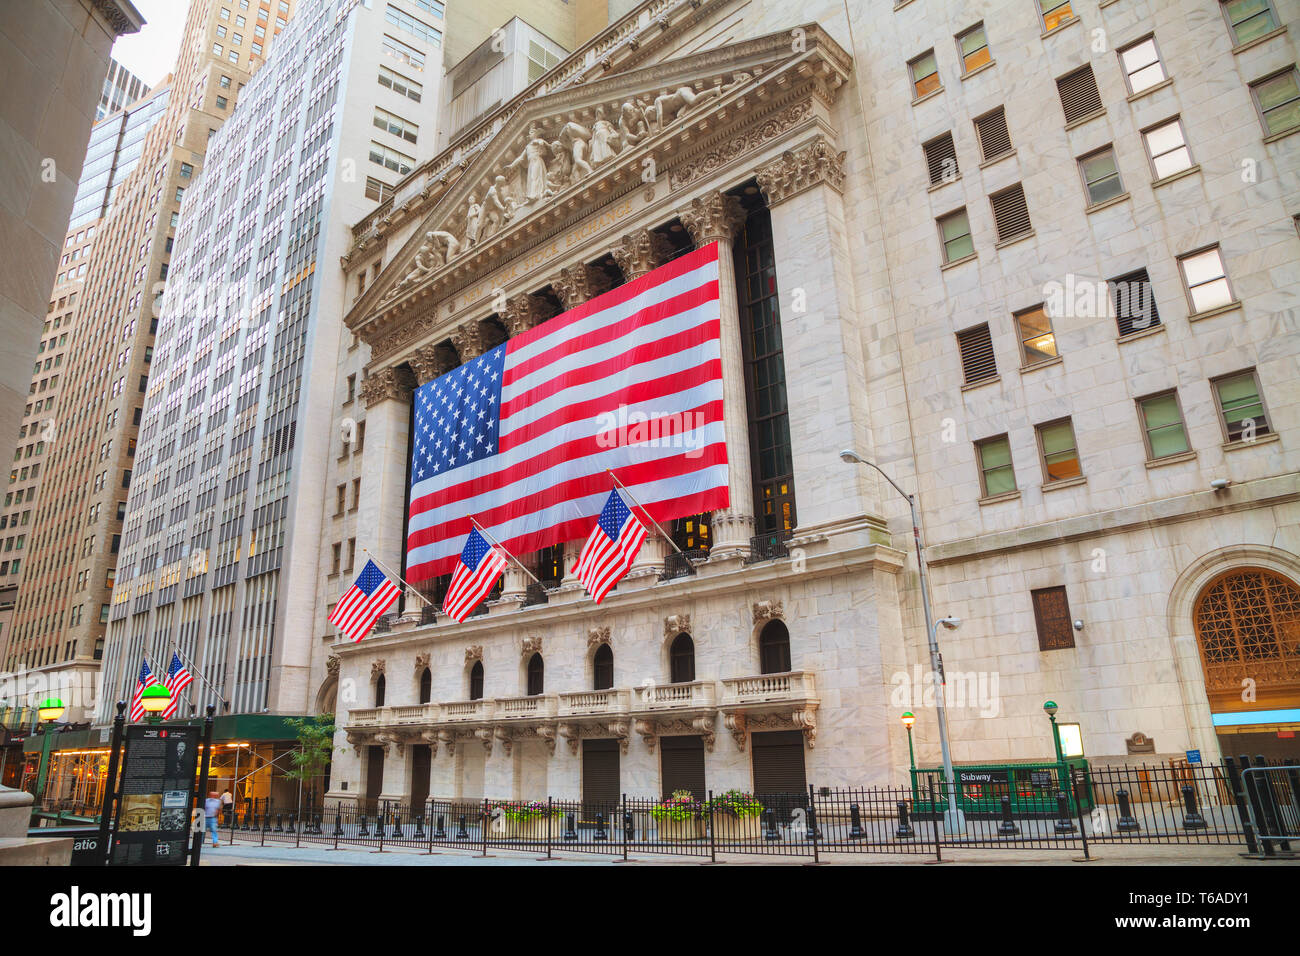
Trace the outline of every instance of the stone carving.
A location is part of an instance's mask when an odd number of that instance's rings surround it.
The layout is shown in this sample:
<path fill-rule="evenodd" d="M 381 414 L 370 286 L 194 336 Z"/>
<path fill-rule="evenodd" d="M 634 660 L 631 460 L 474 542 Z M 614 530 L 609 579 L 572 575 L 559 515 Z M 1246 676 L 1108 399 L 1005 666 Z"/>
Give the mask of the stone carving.
<path fill-rule="evenodd" d="M 611 251 L 625 277 L 629 281 L 647 273 L 669 259 L 673 251 L 671 244 L 663 234 L 644 229 L 626 235 Z"/>
<path fill-rule="evenodd" d="M 426 345 L 416 350 L 415 354 L 408 359 L 408 363 L 415 372 L 418 384 L 424 384 L 452 370 L 456 367 L 454 356 L 449 355 L 444 346 Z"/>
<path fill-rule="evenodd" d="M 486 755 L 491 756 L 493 750 L 494 736 L 493 728 L 479 728 L 474 731 L 474 735 L 482 742 Z"/>
<path fill-rule="evenodd" d="M 372 662 L 371 677 L 372 682 L 380 676 L 385 674 L 386 662 L 383 658 Z"/>
<path fill-rule="evenodd" d="M 756 626 L 775 619 L 784 618 L 783 601 L 762 601 L 753 603 L 752 608 L 753 619 Z"/>
<path fill-rule="evenodd" d="M 469 664 L 474 662 L 483 660 L 483 649 L 482 645 L 473 645 L 466 648 L 465 653 L 465 663 Z"/>
<path fill-rule="evenodd" d="M 579 264 L 563 268 L 558 277 L 552 280 L 552 289 L 561 300 L 566 310 L 574 308 L 595 296 L 609 290 L 612 283 L 605 271 L 583 264 Z"/>
<path fill-rule="evenodd" d="M 419 733 L 419 739 L 429 747 L 431 759 L 437 757 L 439 748 L 440 736 L 441 731 L 433 730 L 426 730 Z"/>
<path fill-rule="evenodd" d="M 337 677 L 340 666 L 340 658 L 336 655 L 329 655 L 326 662 L 327 672 L 331 677 Z"/>
<path fill-rule="evenodd" d="M 508 335 L 511 337 L 527 331 L 548 317 L 549 310 L 545 300 L 527 293 L 521 293 L 507 300 L 505 309 L 501 316 Z"/>
<path fill-rule="evenodd" d="M 813 142 L 796 150 L 786 150 L 781 158 L 761 167 L 756 177 L 759 186 L 771 205 L 776 205 L 807 189 L 825 182 L 839 192 L 843 189 L 845 152 L 835 152 L 824 138 L 819 138 Z"/>
<path fill-rule="evenodd" d="M 646 106 L 642 100 L 624 102 L 619 109 L 618 135 L 624 149 L 631 148 L 637 145 L 647 138 L 650 134 L 645 117 Z"/>
<path fill-rule="evenodd" d="M 468 198 L 466 214 L 466 245 L 471 248 L 477 244 L 479 239 L 481 221 L 483 213 L 483 206 L 478 202 L 475 194 L 471 193 Z"/>
<path fill-rule="evenodd" d="M 469 321 L 456 328 L 451 335 L 453 344 L 462 363 L 466 363 L 481 355 L 484 350 L 484 338 L 482 329 L 477 321 Z"/>
<path fill-rule="evenodd" d="M 412 267 L 400 281 L 390 288 L 384 297 L 384 301 L 391 300 L 455 258 L 460 253 L 461 243 L 452 233 L 440 230 L 430 230 L 425 233 L 424 240 L 414 256 Z"/>
<path fill-rule="evenodd" d="M 598 167 L 613 159 L 622 148 L 621 139 L 617 128 L 606 117 L 605 108 L 602 104 L 596 108 L 590 136 L 590 161 L 593 167 Z"/>
<path fill-rule="evenodd" d="M 715 241 L 732 239 L 745 220 L 746 216 L 743 206 L 736 197 L 719 192 L 715 192 L 695 199 L 684 209 L 678 213 L 682 223 L 696 245 L 702 246 Z"/>
<path fill-rule="evenodd" d="M 487 190 L 483 202 L 482 219 L 479 228 L 480 240 L 485 240 L 502 228 L 513 216 L 518 203 L 511 194 L 505 175 L 496 175 L 492 183 Z"/>
<path fill-rule="evenodd" d="M 680 614 L 678 615 L 671 615 L 664 619 L 664 633 L 666 638 L 670 638 L 680 633 L 686 633 L 690 635 L 692 626 L 691 621 L 691 616 L 688 614 Z"/>
<path fill-rule="evenodd" d="M 430 655 L 427 653 L 415 656 L 415 671 L 418 676 L 424 669 L 429 668 L 430 660 Z"/>
<path fill-rule="evenodd" d="M 398 369 L 390 367 L 378 370 L 372 373 L 361 384 L 357 392 L 367 409 L 385 400 L 393 399 L 406 402 L 410 402 L 414 384 L 410 380 L 410 376 Z"/>
<path fill-rule="evenodd" d="M 453 732 L 449 730 L 442 729 L 437 732 L 438 740 L 443 746 L 449 756 L 454 756 L 456 747 L 456 738 Z"/>
<path fill-rule="evenodd" d="M 710 712 L 691 717 L 642 717 L 634 721 L 635 732 L 641 736 L 648 750 L 654 751 L 658 738 L 665 736 L 696 735 L 701 736 L 707 752 L 713 752 L 715 743 L 716 723 L 716 712 Z"/>
<path fill-rule="evenodd" d="M 589 629 L 587 639 L 587 645 L 589 651 L 593 650 L 601 645 L 610 644 L 610 629 L 607 625 L 600 627 L 593 627 Z"/>
<path fill-rule="evenodd" d="M 529 203 L 537 202 L 548 195 L 548 176 L 550 169 L 548 162 L 548 155 L 553 155 L 552 145 L 544 138 L 542 129 L 536 123 L 528 128 L 526 144 L 522 152 L 506 168 L 512 172 L 518 169 L 522 171 L 525 195 Z"/>
<path fill-rule="evenodd" d="M 569 182 L 564 185 L 576 182 L 592 173 L 593 169 L 586 159 L 589 142 L 592 135 L 592 131 L 578 123 L 570 121 L 561 128 L 558 141 L 562 152 L 567 153 L 569 160 L 566 165 L 570 168 Z"/>
<path fill-rule="evenodd" d="M 526 637 L 521 640 L 521 657 L 528 657 L 535 653 L 542 653 L 542 639 L 539 635 L 538 637 Z"/>
<path fill-rule="evenodd" d="M 1156 749 L 1153 739 L 1141 732 L 1136 732 L 1125 741 L 1128 754 L 1142 754 L 1155 753 Z"/>
<path fill-rule="evenodd" d="M 790 129 L 807 118 L 812 112 L 811 100 L 792 105 L 776 116 L 732 139 L 697 160 L 683 164 L 670 171 L 670 187 L 676 190 L 708 175 L 721 166 L 749 152 L 756 150 L 766 143 L 783 135 Z"/>
<path fill-rule="evenodd" d="M 699 92 L 690 86 L 682 86 L 656 97 L 652 106 L 645 114 L 646 120 L 654 132 L 661 132 L 665 127 L 698 111 L 712 101 L 751 81 L 752 75 L 746 72 L 736 72 L 727 84 L 720 82 Z"/>
<path fill-rule="evenodd" d="M 744 753 L 748 732 L 748 726 L 745 712 L 727 713 L 724 717 L 724 726 L 732 735 L 739 750 Z"/>

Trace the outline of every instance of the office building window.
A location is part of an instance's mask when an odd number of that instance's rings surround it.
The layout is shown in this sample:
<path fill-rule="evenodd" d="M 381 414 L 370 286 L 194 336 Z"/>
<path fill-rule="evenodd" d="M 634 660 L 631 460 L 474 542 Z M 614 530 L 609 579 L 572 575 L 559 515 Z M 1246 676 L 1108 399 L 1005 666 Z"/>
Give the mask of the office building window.
<path fill-rule="evenodd" d="M 981 496 L 986 498 L 1008 494 L 1017 490 L 1014 470 L 1008 436 L 1004 434 L 979 441 L 975 443 L 981 479 Z"/>
<path fill-rule="evenodd" d="M 1210 248 L 1182 256 L 1178 259 L 1191 309 L 1194 314 L 1232 304 L 1234 300 L 1218 245 Z"/>
<path fill-rule="evenodd" d="M 1249 442 L 1260 436 L 1271 433 L 1271 427 L 1255 370 L 1252 369 L 1215 379 L 1212 383 L 1226 440 L 1230 442 Z"/>
<path fill-rule="evenodd" d="M 951 131 L 923 145 L 931 186 L 954 181 L 959 177 L 959 171 L 954 143 Z"/>
<path fill-rule="evenodd" d="M 1230 0 L 1220 4 L 1235 44 L 1239 45 L 1247 43 L 1278 28 L 1278 21 L 1270 0 Z"/>
<path fill-rule="evenodd" d="M 1293 66 L 1284 71 L 1251 84 L 1252 95 L 1266 134 L 1275 135 L 1300 128 L 1300 72 Z"/>
<path fill-rule="evenodd" d="M 915 98 L 920 98 L 940 88 L 940 80 L 937 70 L 937 64 L 934 51 L 930 50 L 908 63 Z"/>
<path fill-rule="evenodd" d="M 391 149 L 379 143 L 372 141 L 369 150 L 369 158 L 371 162 L 385 167 L 402 175 L 409 173 L 413 168 L 415 160 L 411 157 Z"/>
<path fill-rule="evenodd" d="M 966 209 L 962 208 L 937 220 L 943 251 L 943 260 L 945 264 L 955 262 L 974 254 L 973 242 Z"/>
<path fill-rule="evenodd" d="M 1160 180 L 1191 167 L 1193 163 L 1183 132 L 1180 119 L 1176 117 L 1143 131 L 1143 139 L 1155 179 Z"/>
<path fill-rule="evenodd" d="M 1122 195 L 1124 191 L 1113 149 L 1110 145 L 1078 159 L 1078 165 L 1090 206 L 1099 204 Z"/>
<path fill-rule="evenodd" d="M 1050 32 L 1065 23 L 1071 21 L 1074 17 L 1069 0 L 1039 0 L 1040 11 L 1044 32 Z"/>
<path fill-rule="evenodd" d="M 1166 392 L 1139 399 L 1138 404 L 1148 459 L 1153 460 L 1186 453 L 1190 450 L 1176 390 Z"/>
<path fill-rule="evenodd" d="M 1147 271 L 1142 269 L 1110 281 L 1119 336 L 1123 336 L 1159 325 L 1160 321 Z"/>
<path fill-rule="evenodd" d="M 1163 82 L 1166 76 L 1153 36 L 1149 36 L 1117 51 L 1128 90 L 1132 94 L 1137 94 Z"/>
<path fill-rule="evenodd" d="M 997 377 L 998 373 L 988 325 L 984 324 L 957 333 L 957 337 L 964 376 L 964 384 L 969 385 Z"/>
<path fill-rule="evenodd" d="M 1067 125 L 1102 114 L 1104 110 L 1091 65 L 1085 66 L 1057 79 L 1058 92 Z"/>
<path fill-rule="evenodd" d="M 1043 305 L 1039 305 L 1014 314 L 1021 345 L 1023 367 L 1029 367 L 1057 358 L 1059 354 L 1050 319 Z"/>
<path fill-rule="evenodd" d="M 982 66 L 986 65 L 992 61 L 983 23 L 979 23 L 956 37 L 959 53 L 962 59 L 963 67 L 963 72 L 968 74 Z"/>
<path fill-rule="evenodd" d="M 990 202 L 997 230 L 998 241 L 1002 242 L 1027 235 L 1033 231 L 1022 184 L 1015 185 L 990 196 Z"/>
<path fill-rule="evenodd" d="M 1045 484 L 1067 480 L 1081 476 L 1082 472 L 1071 421 L 1067 418 L 1036 426 Z"/>

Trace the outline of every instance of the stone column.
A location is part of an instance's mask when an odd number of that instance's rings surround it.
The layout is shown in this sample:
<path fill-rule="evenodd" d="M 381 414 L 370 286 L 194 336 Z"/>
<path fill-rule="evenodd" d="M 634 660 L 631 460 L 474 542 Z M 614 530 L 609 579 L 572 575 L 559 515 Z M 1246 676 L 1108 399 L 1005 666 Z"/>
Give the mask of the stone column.
<path fill-rule="evenodd" d="M 485 350 L 483 346 L 484 337 L 479 323 L 475 320 L 471 320 L 457 327 L 450 335 L 462 365 L 480 356 Z"/>
<path fill-rule="evenodd" d="M 728 462 L 729 506 L 714 513 L 712 521 L 713 541 L 710 558 L 748 557 L 754 529 L 754 511 L 741 322 L 733 255 L 733 238 L 745 220 L 745 213 L 738 199 L 720 192 L 714 192 L 693 200 L 689 206 L 679 211 L 679 217 L 698 248 L 716 241 L 718 248 L 720 324 L 720 342 L 724 403 L 724 433 Z"/>
<path fill-rule="evenodd" d="M 391 367 L 374 371 L 361 384 L 358 394 L 366 409 L 366 439 L 362 454 L 362 493 L 358 513 L 358 546 L 366 548 L 393 572 L 400 572 L 405 546 L 406 517 L 403 510 L 409 446 L 409 419 L 414 379 L 406 370 Z M 364 554 L 358 554 L 359 561 L 364 564 Z"/>
<path fill-rule="evenodd" d="M 606 273 L 589 265 L 580 263 L 562 269 L 557 277 L 552 280 L 552 289 L 561 300 L 565 310 L 575 308 L 590 299 L 610 289 L 611 283 Z"/>
<path fill-rule="evenodd" d="M 853 284 L 853 266 L 841 194 L 844 154 L 836 151 L 824 137 L 820 136 L 760 168 L 756 178 L 770 206 L 785 364 L 789 407 L 801 409 L 803 414 L 789 416 L 800 532 L 836 533 L 862 521 L 864 492 L 876 486 L 866 468 L 846 465 L 837 456 L 842 448 L 853 448 L 868 459 L 873 453 L 866 399 L 866 371 Z"/>
<path fill-rule="evenodd" d="M 625 278 L 629 282 L 646 274 L 667 261 L 673 251 L 671 244 L 662 234 L 645 229 L 641 229 L 624 236 L 611 251 Z M 661 574 L 665 558 L 670 547 L 652 526 L 628 574 L 630 578 Z"/>

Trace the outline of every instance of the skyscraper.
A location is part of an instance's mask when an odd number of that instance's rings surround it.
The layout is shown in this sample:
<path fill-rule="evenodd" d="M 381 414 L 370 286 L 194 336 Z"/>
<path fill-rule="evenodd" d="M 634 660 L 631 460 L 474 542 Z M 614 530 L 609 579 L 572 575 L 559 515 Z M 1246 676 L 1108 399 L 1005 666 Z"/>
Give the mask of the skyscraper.
<path fill-rule="evenodd" d="M 95 118 L 97 122 L 109 115 L 125 108 L 149 91 L 148 85 L 140 78 L 131 73 L 115 59 L 111 59 Z"/>

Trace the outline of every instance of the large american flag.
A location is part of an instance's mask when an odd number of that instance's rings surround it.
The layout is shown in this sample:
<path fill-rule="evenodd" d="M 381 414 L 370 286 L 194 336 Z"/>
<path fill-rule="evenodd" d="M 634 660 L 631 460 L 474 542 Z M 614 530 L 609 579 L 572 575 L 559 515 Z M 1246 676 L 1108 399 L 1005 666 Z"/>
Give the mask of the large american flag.
<path fill-rule="evenodd" d="M 147 658 L 142 661 L 142 666 L 138 676 L 136 687 L 130 703 L 129 720 L 133 722 L 141 720 L 145 715 L 142 699 L 144 689 L 157 683 L 149 665 Z"/>
<path fill-rule="evenodd" d="M 611 468 L 653 518 L 661 522 L 728 506 L 720 353 L 717 245 L 711 244 L 531 329 L 416 390 L 406 575 L 414 583 L 451 572 L 471 525 L 470 514 L 510 553 L 519 554 L 586 537 L 609 492 Z"/>
<path fill-rule="evenodd" d="M 175 716 L 178 712 L 180 700 L 179 693 L 193 682 L 189 672 L 180 659 L 178 654 L 175 650 L 163 683 L 169 690 L 172 696 L 171 700 L 167 708 L 163 713 L 163 719 L 169 719 Z"/>
<path fill-rule="evenodd" d="M 614 490 L 610 495 L 597 521 L 580 554 L 574 573 L 582 582 L 597 604 L 630 568 L 647 534 L 647 528 L 627 506 L 618 491 Z"/>
<path fill-rule="evenodd" d="M 368 634 L 375 621 L 400 595 L 401 589 L 384 575 L 372 560 L 368 560 L 356 582 L 340 599 L 327 619 L 342 631 L 344 635 L 354 642 L 360 641 Z"/>
<path fill-rule="evenodd" d="M 498 550 L 490 545 L 476 528 L 470 532 L 459 559 L 456 564 L 443 606 L 446 613 L 459 623 L 464 621 L 486 596 L 507 566 L 507 560 Z"/>

